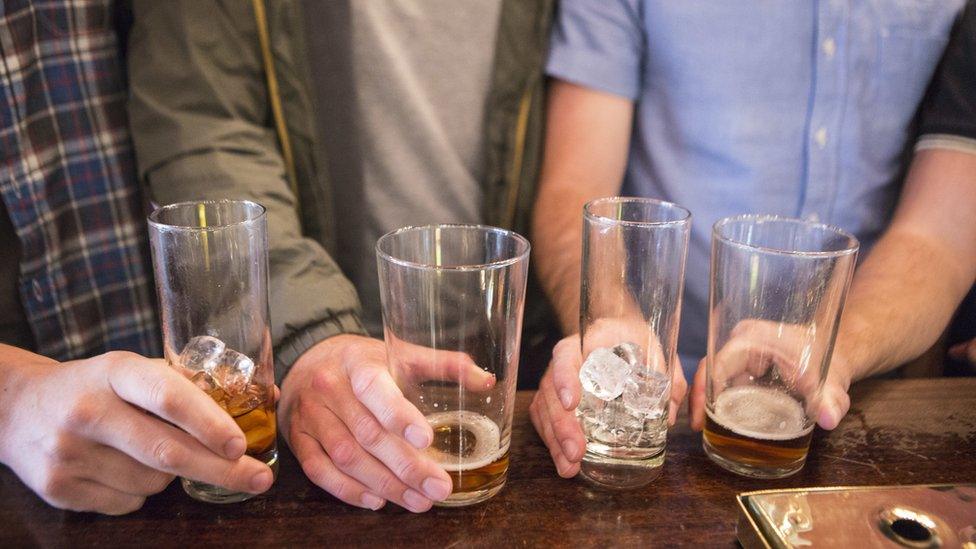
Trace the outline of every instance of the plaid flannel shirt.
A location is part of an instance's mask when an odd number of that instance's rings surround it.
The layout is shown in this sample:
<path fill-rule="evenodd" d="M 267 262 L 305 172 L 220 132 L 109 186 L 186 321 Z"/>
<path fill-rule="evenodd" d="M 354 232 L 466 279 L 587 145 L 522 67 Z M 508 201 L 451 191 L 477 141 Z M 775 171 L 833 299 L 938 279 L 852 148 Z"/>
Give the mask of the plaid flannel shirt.
<path fill-rule="evenodd" d="M 150 356 L 159 356 L 161 351 L 148 258 L 147 229 L 136 176 L 125 110 L 126 90 L 118 37 L 113 26 L 113 0 L 0 0 L 0 193 L 22 244 L 20 295 L 40 354 L 62 361 L 122 348 Z"/>

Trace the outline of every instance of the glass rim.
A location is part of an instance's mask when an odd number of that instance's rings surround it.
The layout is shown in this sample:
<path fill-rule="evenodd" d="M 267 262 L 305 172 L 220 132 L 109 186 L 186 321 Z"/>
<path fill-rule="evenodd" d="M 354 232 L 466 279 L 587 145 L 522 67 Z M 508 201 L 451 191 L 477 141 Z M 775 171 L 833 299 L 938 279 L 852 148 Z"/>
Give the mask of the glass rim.
<path fill-rule="evenodd" d="M 659 227 L 678 226 L 690 223 L 693 214 L 688 209 L 673 202 L 650 198 L 617 196 L 596 198 L 585 203 L 583 209 L 585 220 L 609 224 L 639 227 Z M 611 203 L 623 204 L 628 203 L 647 204 L 664 207 L 669 210 L 677 211 L 682 214 L 680 218 L 672 220 L 649 221 L 621 220 L 594 213 L 590 208 L 603 204 Z"/>
<path fill-rule="evenodd" d="M 514 231 L 484 224 L 444 223 L 442 224 L 414 225 L 402 227 L 386 233 L 378 238 L 374 247 L 378 258 L 395 265 L 430 271 L 480 271 L 504 268 L 527 260 L 531 250 L 531 245 L 527 238 Z M 381 244 L 402 234 L 435 229 L 451 229 L 478 230 L 488 233 L 498 233 L 514 240 L 523 248 L 517 253 L 510 257 L 489 262 L 460 265 L 434 265 L 412 261 L 396 257 L 382 250 Z"/>
<path fill-rule="evenodd" d="M 200 232 L 213 232 L 250 224 L 260 220 L 266 216 L 267 210 L 265 206 L 252 200 L 240 199 L 210 199 L 206 200 L 185 201 L 168 204 L 155 209 L 146 217 L 149 226 L 158 230 Z M 201 205 L 213 205 L 216 204 L 236 204 L 257 207 L 258 213 L 254 217 L 231 223 L 216 225 L 210 225 L 203 227 L 172 224 L 159 221 L 158 217 L 164 212 L 192 206 L 197 207 Z"/>
<path fill-rule="evenodd" d="M 860 246 L 859 240 L 851 233 L 834 225 L 792 217 L 772 214 L 743 214 L 722 218 L 715 222 L 712 228 L 712 235 L 715 240 L 735 247 L 752 250 L 768 254 L 802 257 L 839 257 L 857 253 Z M 829 232 L 847 239 L 849 244 L 842 248 L 835 250 L 805 251 L 797 250 L 791 250 L 769 246 L 747 243 L 722 234 L 721 230 L 730 224 L 741 221 L 762 222 L 768 221 L 777 222 L 784 222 L 795 225 L 800 225 L 810 228 L 814 228 Z"/>

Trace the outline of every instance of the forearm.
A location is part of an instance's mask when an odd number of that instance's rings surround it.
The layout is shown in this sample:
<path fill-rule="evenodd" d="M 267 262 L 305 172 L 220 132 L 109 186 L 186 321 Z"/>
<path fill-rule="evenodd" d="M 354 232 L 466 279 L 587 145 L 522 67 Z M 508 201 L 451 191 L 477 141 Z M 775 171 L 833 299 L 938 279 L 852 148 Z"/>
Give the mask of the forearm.
<path fill-rule="evenodd" d="M 555 311 L 563 334 L 574 334 L 579 328 L 579 300 L 582 228 L 582 208 L 588 198 L 577 193 L 553 192 L 540 192 L 535 205 L 532 217 L 531 234 L 534 250 L 534 259 L 541 284 Z"/>
<path fill-rule="evenodd" d="M 976 276 L 976 172 L 976 154 L 942 150 L 925 150 L 916 155 L 892 224 L 856 272 L 838 335 L 835 356 L 841 359 L 834 364 L 844 367 L 853 381 L 891 369 L 917 357 L 934 343 L 947 325 L 955 309 L 971 287 Z"/>
<path fill-rule="evenodd" d="M 540 183 L 532 218 L 531 233 L 534 249 L 533 259 L 543 288 L 556 312 L 562 331 L 568 335 L 579 330 L 580 273 L 582 241 L 582 213 L 584 204 L 592 199 L 619 193 L 626 164 L 633 108 L 632 101 L 554 79 L 550 89 L 545 150 Z"/>
<path fill-rule="evenodd" d="M 836 353 L 845 357 L 852 381 L 890 370 L 917 357 L 935 343 L 950 320 L 956 306 L 965 295 L 972 282 L 949 274 L 956 268 L 951 251 L 937 242 L 909 233 L 890 231 L 878 244 L 855 276 L 839 332 Z"/>

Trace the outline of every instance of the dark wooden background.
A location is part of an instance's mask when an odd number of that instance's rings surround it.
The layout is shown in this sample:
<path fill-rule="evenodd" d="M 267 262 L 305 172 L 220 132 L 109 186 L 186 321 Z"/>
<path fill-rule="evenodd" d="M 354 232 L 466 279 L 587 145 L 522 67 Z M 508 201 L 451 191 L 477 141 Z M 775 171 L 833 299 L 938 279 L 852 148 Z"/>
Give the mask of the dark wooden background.
<path fill-rule="evenodd" d="M 816 431 L 806 469 L 792 478 L 778 481 L 760 481 L 736 477 L 711 464 L 702 452 L 700 435 L 689 430 L 684 416 L 670 434 L 664 476 L 645 488 L 629 492 L 610 492 L 592 488 L 578 479 L 559 479 L 527 416 L 531 393 L 519 393 L 512 444 L 512 463 L 506 488 L 488 503 L 461 509 L 439 509 L 417 516 L 390 504 L 379 512 L 360 510 L 342 504 L 307 481 L 293 456 L 284 447 L 280 478 L 270 492 L 246 503 L 223 506 L 203 504 L 189 499 L 176 481 L 163 493 L 149 499 L 142 510 L 119 518 L 66 512 L 51 508 L 25 488 L 10 470 L 0 467 L 0 548 L 30 546 L 206 545 L 244 547 L 272 545 L 383 546 L 670 546 L 679 545 L 734 546 L 736 515 L 734 496 L 739 492 L 775 488 L 838 485 L 879 485 L 976 482 L 976 378 L 871 381 L 854 386 L 852 411 L 834 432 Z"/>

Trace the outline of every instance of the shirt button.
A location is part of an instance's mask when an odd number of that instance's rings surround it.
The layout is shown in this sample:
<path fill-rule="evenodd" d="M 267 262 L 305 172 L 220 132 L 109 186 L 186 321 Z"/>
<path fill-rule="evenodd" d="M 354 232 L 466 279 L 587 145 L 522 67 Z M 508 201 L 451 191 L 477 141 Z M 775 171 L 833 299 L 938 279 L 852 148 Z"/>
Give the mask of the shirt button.
<path fill-rule="evenodd" d="M 822 41 L 822 50 L 828 59 L 833 57 L 836 51 L 836 44 L 834 39 L 830 37 L 827 38 Z"/>
<path fill-rule="evenodd" d="M 814 137 L 816 142 L 821 149 L 825 148 L 828 140 L 827 132 L 826 128 L 820 127 L 815 133 Z"/>

